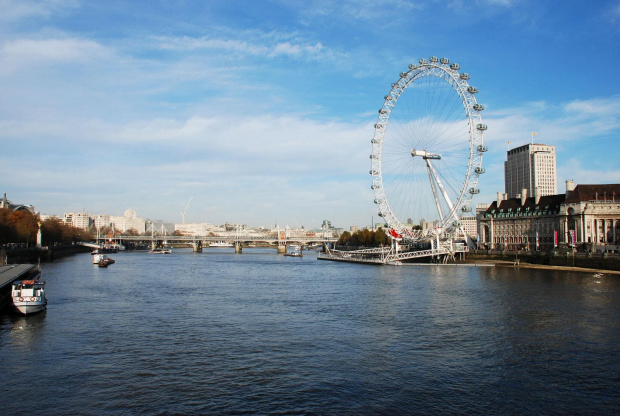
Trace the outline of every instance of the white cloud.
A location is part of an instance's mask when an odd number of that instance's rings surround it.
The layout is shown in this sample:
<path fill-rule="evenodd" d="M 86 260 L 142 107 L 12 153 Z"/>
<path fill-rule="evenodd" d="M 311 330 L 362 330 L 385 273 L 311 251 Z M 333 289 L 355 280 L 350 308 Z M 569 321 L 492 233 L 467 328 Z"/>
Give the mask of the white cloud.
<path fill-rule="evenodd" d="M 292 35 L 271 33 L 254 32 L 240 35 L 241 39 L 254 39 L 253 43 L 245 40 L 213 38 L 205 36 L 196 38 L 186 36 L 180 37 L 161 37 L 155 38 L 155 47 L 165 50 L 184 51 L 197 51 L 201 50 L 212 51 L 231 52 L 251 56 L 261 56 L 270 57 L 285 56 L 307 58 L 311 57 L 326 56 L 330 54 L 320 42 L 305 42 L 294 39 L 282 41 L 281 38 L 296 38 Z"/>
<path fill-rule="evenodd" d="M 595 98 L 588 100 L 576 100 L 560 105 L 551 105 L 542 102 L 526 103 L 521 107 L 507 109 L 495 112 L 491 111 L 484 116 L 485 123 L 489 125 L 489 129 L 485 136 L 485 141 L 498 143 L 512 141 L 513 145 L 528 141 L 531 137 L 531 132 L 538 132 L 537 139 L 557 142 L 582 140 L 616 133 L 620 132 L 620 96 L 610 96 L 612 97 Z"/>
<path fill-rule="evenodd" d="M 85 64 L 105 57 L 109 57 L 111 53 L 107 48 L 96 42 L 86 39 L 69 38 L 65 39 L 21 39 L 4 42 L 0 47 L 0 74 L 5 74 L 25 69 L 30 69 L 34 67 L 57 64 L 76 63 Z"/>
<path fill-rule="evenodd" d="M 63 10 L 76 8 L 79 4 L 79 0 L 41 0 L 37 1 L 27 0 L 0 0 L 0 21 L 8 22 L 21 20 L 28 18 L 48 18 L 55 13 Z"/>

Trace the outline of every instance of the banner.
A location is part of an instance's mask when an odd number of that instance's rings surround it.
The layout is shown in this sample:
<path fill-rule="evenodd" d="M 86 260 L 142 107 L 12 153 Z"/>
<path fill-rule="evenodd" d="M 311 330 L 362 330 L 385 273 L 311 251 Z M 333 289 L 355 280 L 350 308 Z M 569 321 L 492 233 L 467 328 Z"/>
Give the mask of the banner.
<path fill-rule="evenodd" d="M 571 246 L 575 246 L 575 230 L 570 230 L 570 244 Z"/>
<path fill-rule="evenodd" d="M 540 233 L 536 232 L 536 250 L 540 249 L 539 248 L 539 234 Z"/>
<path fill-rule="evenodd" d="M 558 231 L 556 230 L 554 230 L 554 248 L 557 248 L 558 244 Z"/>
<path fill-rule="evenodd" d="M 505 234 L 504 237 L 504 246 L 505 250 L 507 248 L 507 244 L 508 240 L 507 234 Z"/>

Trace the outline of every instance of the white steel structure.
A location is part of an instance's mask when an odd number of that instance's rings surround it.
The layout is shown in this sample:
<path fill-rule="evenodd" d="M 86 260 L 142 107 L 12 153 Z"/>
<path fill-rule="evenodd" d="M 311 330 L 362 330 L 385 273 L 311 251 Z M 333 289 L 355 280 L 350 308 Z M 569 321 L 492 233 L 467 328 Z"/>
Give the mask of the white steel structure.
<path fill-rule="evenodd" d="M 468 85 L 469 74 L 459 72 L 460 65 L 433 56 L 429 60 L 421 59 L 418 65 L 410 64 L 408 72 L 402 72 L 397 82 L 393 83 L 380 111 L 372 141 L 371 165 L 372 187 L 379 212 L 389 227 L 401 235 L 406 242 L 451 235 L 460 227 L 459 218 L 462 214 L 471 215 L 470 201 L 473 195 L 479 193 L 477 186 L 479 176 L 483 173 L 482 158 L 487 149 L 483 142 L 483 132 L 487 127 L 481 121 L 483 106 L 477 103 L 475 95 L 478 91 L 476 87 Z M 439 220 L 439 227 L 430 231 L 414 231 L 405 221 L 412 217 L 416 223 L 422 218 Z"/>

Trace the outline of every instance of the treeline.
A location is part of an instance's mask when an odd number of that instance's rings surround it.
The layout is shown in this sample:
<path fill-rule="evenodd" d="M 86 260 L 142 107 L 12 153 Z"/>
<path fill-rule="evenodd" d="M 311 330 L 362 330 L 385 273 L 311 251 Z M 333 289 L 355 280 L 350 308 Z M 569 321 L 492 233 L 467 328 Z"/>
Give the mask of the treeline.
<path fill-rule="evenodd" d="M 382 228 L 379 228 L 375 231 L 371 231 L 367 229 L 357 231 L 352 234 L 347 231 L 343 232 L 340 237 L 337 244 L 341 246 L 366 247 L 379 247 L 390 243 L 390 238 Z"/>
<path fill-rule="evenodd" d="M 39 216 L 28 211 L 13 211 L 7 208 L 2 208 L 0 211 L 0 245 L 7 246 L 15 245 L 20 246 L 32 246 L 36 245 L 37 234 L 39 227 L 38 223 L 41 222 L 42 242 L 42 246 L 52 246 L 55 244 L 68 244 L 91 239 L 90 235 L 87 231 L 67 225 L 63 224 L 56 220 L 50 219 L 43 221 L 40 220 Z"/>

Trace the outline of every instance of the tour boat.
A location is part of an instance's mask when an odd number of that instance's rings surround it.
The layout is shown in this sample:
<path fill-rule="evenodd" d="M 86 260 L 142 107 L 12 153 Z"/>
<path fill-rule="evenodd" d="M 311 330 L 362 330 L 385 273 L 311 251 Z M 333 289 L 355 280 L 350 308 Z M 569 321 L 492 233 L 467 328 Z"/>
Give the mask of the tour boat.
<path fill-rule="evenodd" d="M 288 252 L 284 254 L 284 256 L 297 257 L 303 257 L 303 254 L 300 252 Z"/>
<path fill-rule="evenodd" d="M 45 294 L 45 282 L 39 282 L 40 272 L 35 280 L 25 280 L 12 282 L 12 296 L 14 305 L 18 311 L 25 315 L 38 312 L 44 310 L 47 304 L 47 300 Z"/>
<path fill-rule="evenodd" d="M 219 248 L 224 247 L 233 247 L 233 244 L 229 242 L 221 241 L 217 242 L 210 243 L 209 247 Z"/>

